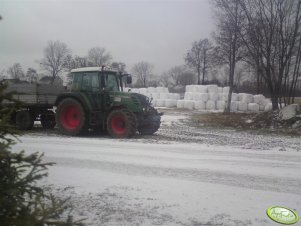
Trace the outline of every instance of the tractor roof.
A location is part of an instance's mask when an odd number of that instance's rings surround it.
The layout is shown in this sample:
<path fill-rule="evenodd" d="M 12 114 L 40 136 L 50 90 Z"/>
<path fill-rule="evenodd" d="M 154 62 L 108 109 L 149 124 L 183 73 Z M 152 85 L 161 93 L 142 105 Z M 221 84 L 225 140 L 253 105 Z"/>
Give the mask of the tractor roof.
<path fill-rule="evenodd" d="M 111 68 L 104 66 L 100 67 L 85 67 L 73 69 L 72 68 L 71 72 L 85 72 L 100 71 L 110 71 L 117 72 L 116 70 L 112 70 Z"/>

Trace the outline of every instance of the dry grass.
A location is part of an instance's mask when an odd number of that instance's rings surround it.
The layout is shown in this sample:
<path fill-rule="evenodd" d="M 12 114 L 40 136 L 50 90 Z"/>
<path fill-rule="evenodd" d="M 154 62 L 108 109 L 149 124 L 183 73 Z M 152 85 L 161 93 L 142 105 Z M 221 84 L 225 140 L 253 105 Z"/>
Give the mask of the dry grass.
<path fill-rule="evenodd" d="M 301 108 L 301 97 L 296 97 L 295 100 L 295 102 L 297 105 L 298 103 Z"/>

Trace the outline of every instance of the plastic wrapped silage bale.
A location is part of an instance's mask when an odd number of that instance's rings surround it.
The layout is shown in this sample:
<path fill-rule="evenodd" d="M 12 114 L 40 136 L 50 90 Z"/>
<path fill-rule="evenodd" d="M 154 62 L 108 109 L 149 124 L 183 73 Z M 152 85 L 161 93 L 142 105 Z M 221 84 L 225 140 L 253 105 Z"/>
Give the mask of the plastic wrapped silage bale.
<path fill-rule="evenodd" d="M 151 101 L 151 105 L 154 107 L 156 107 L 156 102 L 157 100 L 156 99 L 152 99 Z"/>
<path fill-rule="evenodd" d="M 216 85 L 207 85 L 208 93 L 218 93 L 218 86 Z"/>
<path fill-rule="evenodd" d="M 218 87 L 218 93 L 223 93 L 223 87 Z"/>
<path fill-rule="evenodd" d="M 165 107 L 165 99 L 157 99 L 156 102 L 156 107 Z"/>
<path fill-rule="evenodd" d="M 156 93 L 157 91 L 158 90 L 154 87 L 148 87 L 147 90 L 148 93 Z"/>
<path fill-rule="evenodd" d="M 265 107 L 264 111 L 268 112 L 266 111 L 271 111 L 273 109 L 272 104 L 273 103 L 267 103 L 265 106 Z"/>
<path fill-rule="evenodd" d="M 201 94 L 199 93 L 195 93 L 191 94 L 193 95 L 193 100 L 195 101 L 199 101 L 201 98 Z"/>
<path fill-rule="evenodd" d="M 177 105 L 177 100 L 173 99 L 166 99 L 165 102 L 165 107 L 176 107 Z"/>
<path fill-rule="evenodd" d="M 236 93 L 232 93 L 231 101 L 238 101 L 238 94 Z"/>
<path fill-rule="evenodd" d="M 205 110 L 206 109 L 206 105 L 204 101 L 195 101 L 194 104 L 194 108 L 197 110 Z"/>
<path fill-rule="evenodd" d="M 244 112 L 248 110 L 248 104 L 247 103 L 242 101 L 238 101 L 238 111 L 243 111 Z"/>
<path fill-rule="evenodd" d="M 259 111 L 264 111 L 265 109 L 265 105 L 263 105 L 259 104 Z"/>
<path fill-rule="evenodd" d="M 228 94 L 224 93 L 219 93 L 218 96 L 218 100 L 225 101 L 227 101 L 228 97 Z"/>
<path fill-rule="evenodd" d="M 209 92 L 209 100 L 216 101 L 218 100 L 218 93 Z"/>
<path fill-rule="evenodd" d="M 186 85 L 185 90 L 185 92 L 192 92 L 192 85 Z"/>
<path fill-rule="evenodd" d="M 193 93 L 191 92 L 185 92 L 184 96 L 184 100 L 193 100 Z"/>
<path fill-rule="evenodd" d="M 212 110 L 216 110 L 216 102 L 211 100 L 208 100 L 206 103 L 206 110 L 210 110 L 208 111 Z"/>
<path fill-rule="evenodd" d="M 160 93 L 160 99 L 168 99 L 168 93 Z"/>
<path fill-rule="evenodd" d="M 177 100 L 177 108 L 184 108 L 184 104 L 185 100 Z"/>
<path fill-rule="evenodd" d="M 125 92 L 129 92 L 130 88 L 128 87 L 123 87 L 123 91 Z"/>
<path fill-rule="evenodd" d="M 151 97 L 154 99 L 160 99 L 160 93 L 151 93 Z"/>
<path fill-rule="evenodd" d="M 259 104 L 259 105 L 262 104 L 265 99 L 266 98 L 262 95 L 261 94 L 257 95 L 254 95 L 253 98 L 253 102 Z"/>
<path fill-rule="evenodd" d="M 147 89 L 145 88 L 140 88 L 139 91 L 140 94 L 144 94 L 145 95 L 147 93 Z"/>
<path fill-rule="evenodd" d="M 180 94 L 176 93 L 168 93 L 167 95 L 168 99 L 171 99 L 176 100 L 180 99 Z"/>
<path fill-rule="evenodd" d="M 237 112 L 238 108 L 238 102 L 237 101 L 233 101 L 232 103 L 231 101 L 231 105 L 230 108 L 231 112 Z"/>
<path fill-rule="evenodd" d="M 216 106 L 217 110 L 224 110 L 226 106 L 226 102 L 222 100 L 220 100 L 216 102 Z"/>
<path fill-rule="evenodd" d="M 229 93 L 230 87 L 223 87 L 223 93 Z"/>
<path fill-rule="evenodd" d="M 194 108 L 194 101 L 190 100 L 185 100 L 184 103 L 184 108 L 187 109 L 193 110 Z"/>
<path fill-rule="evenodd" d="M 256 103 L 249 103 L 248 106 L 248 111 L 255 112 L 259 112 L 259 105 Z"/>
<path fill-rule="evenodd" d="M 157 87 L 156 90 L 157 88 L 157 92 L 162 93 L 168 93 L 168 88 L 164 87 Z"/>
<path fill-rule="evenodd" d="M 238 95 L 239 101 L 242 101 L 248 103 L 252 103 L 253 101 L 253 96 L 252 94 L 240 93 Z"/>
<path fill-rule="evenodd" d="M 140 93 L 139 89 L 135 88 L 134 88 L 130 90 L 132 91 L 130 92 L 135 93 Z"/>
<path fill-rule="evenodd" d="M 208 90 L 207 86 L 203 85 L 198 85 L 196 86 L 195 87 L 195 91 L 199 93 L 207 93 L 208 91 Z"/>

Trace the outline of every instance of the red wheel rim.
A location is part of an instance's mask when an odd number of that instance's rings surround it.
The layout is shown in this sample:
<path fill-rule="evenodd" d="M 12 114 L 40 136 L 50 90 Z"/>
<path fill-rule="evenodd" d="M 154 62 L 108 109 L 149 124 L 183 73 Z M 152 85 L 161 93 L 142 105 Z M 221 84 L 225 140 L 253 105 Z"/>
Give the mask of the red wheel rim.
<path fill-rule="evenodd" d="M 111 126 L 112 130 L 115 134 L 119 134 L 119 135 L 124 133 L 126 130 L 126 122 L 125 118 L 121 115 L 116 115 L 111 118 Z"/>
<path fill-rule="evenodd" d="M 76 106 L 72 105 L 67 105 L 69 106 L 64 107 L 62 111 L 60 113 L 60 121 L 65 128 L 70 129 L 75 129 L 80 123 L 80 112 L 78 108 Z"/>

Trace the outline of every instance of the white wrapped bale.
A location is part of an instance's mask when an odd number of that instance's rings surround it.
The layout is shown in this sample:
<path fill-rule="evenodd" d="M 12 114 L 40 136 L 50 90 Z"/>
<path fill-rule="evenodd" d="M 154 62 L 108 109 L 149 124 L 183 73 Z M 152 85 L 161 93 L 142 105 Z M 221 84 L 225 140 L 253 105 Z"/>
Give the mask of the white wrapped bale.
<path fill-rule="evenodd" d="M 193 93 L 191 92 L 186 92 L 184 95 L 184 100 L 193 100 Z"/>
<path fill-rule="evenodd" d="M 156 107 L 156 101 L 158 100 L 154 99 L 151 101 L 151 105 L 154 107 Z"/>
<path fill-rule="evenodd" d="M 218 93 L 218 86 L 216 85 L 207 85 L 208 93 Z"/>
<path fill-rule="evenodd" d="M 260 103 L 259 107 L 259 111 L 264 111 L 265 109 L 265 105 L 261 105 Z"/>
<path fill-rule="evenodd" d="M 168 93 L 167 95 L 168 99 L 171 99 L 176 100 L 180 99 L 180 95 L 176 93 Z"/>
<path fill-rule="evenodd" d="M 223 87 L 218 87 L 218 93 L 223 93 Z"/>
<path fill-rule="evenodd" d="M 185 100 L 184 103 L 184 108 L 187 109 L 193 110 L 194 108 L 194 101 L 190 100 Z"/>
<path fill-rule="evenodd" d="M 261 95 L 254 95 L 253 98 L 253 102 L 259 104 L 259 105 L 263 103 L 265 99 L 265 97 L 264 96 L 260 94 Z"/>
<path fill-rule="evenodd" d="M 160 93 L 151 93 L 151 97 L 154 99 L 160 99 Z"/>
<path fill-rule="evenodd" d="M 184 108 L 184 104 L 185 100 L 178 100 L 177 103 L 177 108 Z"/>
<path fill-rule="evenodd" d="M 197 110 L 205 110 L 206 109 L 206 105 L 205 102 L 201 101 L 195 101 L 194 104 L 194 108 Z"/>
<path fill-rule="evenodd" d="M 195 101 L 199 101 L 201 98 L 201 93 L 193 93 L 193 100 Z"/>
<path fill-rule="evenodd" d="M 166 100 L 165 101 L 165 107 L 176 107 L 177 105 L 177 100 L 173 99 L 168 99 Z"/>
<path fill-rule="evenodd" d="M 139 91 L 140 94 L 146 94 L 147 93 L 147 89 L 145 88 L 140 88 Z"/>
<path fill-rule="evenodd" d="M 156 107 L 165 107 L 165 99 L 157 99 L 156 102 Z"/>
<path fill-rule="evenodd" d="M 186 85 L 185 90 L 185 92 L 192 92 L 192 89 L 193 85 Z"/>
<path fill-rule="evenodd" d="M 216 102 L 211 100 L 208 100 L 206 103 L 206 110 L 216 110 Z"/>
<path fill-rule="evenodd" d="M 222 101 L 226 101 L 227 103 L 228 98 L 228 94 L 224 93 L 219 93 L 218 96 L 218 100 Z"/>
<path fill-rule="evenodd" d="M 232 104 L 231 105 L 230 108 L 231 112 L 237 112 L 238 108 L 238 101 L 234 101 L 230 103 Z"/>
<path fill-rule="evenodd" d="M 256 103 L 249 103 L 248 106 L 248 110 L 252 112 L 259 112 L 259 105 Z"/>
<path fill-rule="evenodd" d="M 132 91 L 130 92 L 135 93 L 140 93 L 139 89 L 134 88 L 130 90 Z"/>
<path fill-rule="evenodd" d="M 238 94 L 236 93 L 232 93 L 231 102 L 234 101 L 238 101 Z"/>
<path fill-rule="evenodd" d="M 207 86 L 203 85 L 198 85 L 195 87 L 195 91 L 199 93 L 207 93 L 208 91 L 208 90 Z"/>
<path fill-rule="evenodd" d="M 222 100 L 218 100 L 220 101 L 217 101 L 216 106 L 217 110 L 221 110 L 221 111 L 225 109 L 226 105 L 226 102 Z"/>
<path fill-rule="evenodd" d="M 162 99 L 168 99 L 168 93 L 160 93 L 160 99 L 164 100 Z"/>
<path fill-rule="evenodd" d="M 209 94 L 207 93 L 194 93 L 193 96 L 193 100 L 197 101 L 201 101 L 205 102 L 208 101 L 209 97 Z"/>
<path fill-rule="evenodd" d="M 273 107 L 272 108 L 272 103 L 267 103 L 265 106 L 265 107 L 264 111 L 268 112 L 266 111 L 272 111 Z"/>
<path fill-rule="evenodd" d="M 157 91 L 158 90 L 154 87 L 148 87 L 147 90 L 148 93 L 156 93 Z"/>
<path fill-rule="evenodd" d="M 156 88 L 158 93 L 168 93 L 168 88 L 164 87 L 158 87 Z"/>
<path fill-rule="evenodd" d="M 218 100 L 218 93 L 209 92 L 209 100 L 216 101 Z"/>
<path fill-rule="evenodd" d="M 246 102 L 248 105 L 248 103 L 252 103 L 253 101 L 253 96 L 252 94 L 240 93 L 238 95 L 238 100 L 241 101 Z"/>
<path fill-rule="evenodd" d="M 244 112 L 248 110 L 248 104 L 247 103 L 242 101 L 238 101 L 238 111 L 243 111 Z"/>
<path fill-rule="evenodd" d="M 223 87 L 223 93 L 227 93 L 228 95 L 230 88 L 231 87 Z"/>

